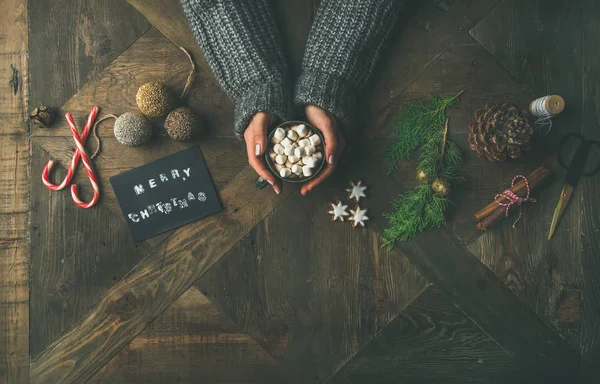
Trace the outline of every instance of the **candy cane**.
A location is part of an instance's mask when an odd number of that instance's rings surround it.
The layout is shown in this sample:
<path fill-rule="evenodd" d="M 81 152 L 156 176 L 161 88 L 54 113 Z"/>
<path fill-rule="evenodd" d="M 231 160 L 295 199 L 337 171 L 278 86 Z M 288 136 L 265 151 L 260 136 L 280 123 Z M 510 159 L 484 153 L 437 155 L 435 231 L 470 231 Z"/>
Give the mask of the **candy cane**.
<path fill-rule="evenodd" d="M 71 187 L 71 193 L 75 204 L 81 208 L 89 208 L 94 206 L 99 199 L 100 191 L 97 180 L 92 168 L 91 163 L 84 147 L 84 142 L 78 133 L 75 123 L 71 114 L 67 112 L 66 117 L 69 124 L 70 130 L 76 145 L 83 164 L 86 170 L 89 179 L 92 185 L 93 191 L 94 191 L 92 200 L 88 203 L 83 202 L 79 197 L 77 191 L 77 187 L 74 183 Z M 84 129 L 84 133 L 89 133 L 89 128 L 93 123 L 93 119 L 89 119 Z"/>
<path fill-rule="evenodd" d="M 76 149 L 70 166 L 64 180 L 58 185 L 54 184 L 50 181 L 49 174 L 54 164 L 54 160 L 50 160 L 45 167 L 42 174 L 42 183 L 49 189 L 55 191 L 64 189 L 71 181 L 80 159 L 80 151 Z M 81 141 L 85 144 L 86 141 L 98 112 L 98 107 L 94 106 L 91 111 L 81 136 Z M 70 114 L 65 115 L 70 117 Z"/>
<path fill-rule="evenodd" d="M 65 115 L 74 140 L 77 148 L 75 152 L 65 179 L 60 185 L 54 185 L 49 180 L 49 173 L 54 163 L 51 159 L 44 169 L 42 176 L 43 182 L 46 187 L 52 190 L 60 190 L 70 183 L 79 161 L 81 159 L 85 168 L 93 189 L 93 197 L 91 201 L 87 203 L 83 202 L 79 197 L 77 191 L 77 187 L 74 183 L 71 187 L 71 191 L 72 197 L 76 205 L 82 208 L 88 208 L 92 207 L 98 202 L 100 194 L 100 189 L 95 175 L 92 168 L 91 163 L 84 147 L 85 142 L 92 128 L 93 124 L 98 112 L 98 108 L 94 107 L 89 116 L 81 136 L 80 137 L 72 116 L 69 112 Z"/>

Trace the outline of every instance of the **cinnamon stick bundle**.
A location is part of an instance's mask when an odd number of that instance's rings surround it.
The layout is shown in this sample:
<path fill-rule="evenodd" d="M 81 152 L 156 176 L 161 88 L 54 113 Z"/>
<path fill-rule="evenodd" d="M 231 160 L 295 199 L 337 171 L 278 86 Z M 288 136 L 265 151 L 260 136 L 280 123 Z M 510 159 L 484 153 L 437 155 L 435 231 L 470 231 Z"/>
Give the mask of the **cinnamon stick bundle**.
<path fill-rule="evenodd" d="M 485 231 L 492 226 L 505 217 L 506 213 L 506 207 L 501 206 L 494 200 L 494 201 L 481 210 L 474 214 L 475 218 L 478 222 L 477 226 L 481 231 Z M 530 174 L 526 176 L 529 183 L 530 194 L 537 189 L 541 183 L 551 176 L 551 171 L 541 165 Z M 523 179 L 510 189 L 514 194 L 522 198 L 526 196 L 527 192 L 526 182 Z M 509 202 L 508 198 L 502 196 L 497 199 L 504 204 Z M 517 204 L 513 204 L 509 209 L 509 212 L 517 208 Z"/>

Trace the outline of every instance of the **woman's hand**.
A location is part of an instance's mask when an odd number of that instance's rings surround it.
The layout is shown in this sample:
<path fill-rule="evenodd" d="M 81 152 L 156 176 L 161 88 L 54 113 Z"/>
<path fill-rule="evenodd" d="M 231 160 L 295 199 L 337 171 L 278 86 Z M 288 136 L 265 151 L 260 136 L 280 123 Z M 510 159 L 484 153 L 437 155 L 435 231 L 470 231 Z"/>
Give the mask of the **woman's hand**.
<path fill-rule="evenodd" d="M 253 117 L 244 133 L 244 137 L 248 157 L 248 161 L 250 165 L 258 174 L 262 178 L 269 183 L 277 194 L 280 194 L 281 188 L 279 182 L 271 172 L 267 169 L 263 158 L 267 145 L 267 129 L 272 120 L 272 116 L 270 114 L 263 112 L 258 112 Z"/>
<path fill-rule="evenodd" d="M 321 171 L 316 177 L 305 184 L 301 190 L 302 195 L 306 195 L 311 190 L 331 176 L 336 169 L 337 163 L 344 148 L 346 143 L 339 129 L 338 121 L 334 117 L 326 111 L 314 105 L 307 105 L 305 108 L 305 114 L 309 122 L 323 134 L 324 140 L 325 157 L 326 163 Z"/>

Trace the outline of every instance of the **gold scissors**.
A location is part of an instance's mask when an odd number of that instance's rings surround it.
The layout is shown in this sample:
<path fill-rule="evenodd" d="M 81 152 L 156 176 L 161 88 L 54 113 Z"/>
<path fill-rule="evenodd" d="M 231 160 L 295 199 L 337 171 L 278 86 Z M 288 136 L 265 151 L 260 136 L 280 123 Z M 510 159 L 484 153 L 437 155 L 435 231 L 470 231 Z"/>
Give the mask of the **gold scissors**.
<path fill-rule="evenodd" d="M 567 170 L 563 186 L 557 206 L 554 213 L 548 237 L 548 241 L 552 237 L 557 225 L 565 210 L 572 195 L 573 191 L 582 175 L 588 177 L 600 172 L 600 161 L 593 170 L 585 173 L 584 168 L 586 167 L 591 147 L 595 146 L 600 150 L 600 142 L 596 141 L 588 141 L 581 134 L 575 133 L 571 133 L 564 136 L 561 140 L 559 144 L 558 161 L 561 166 Z M 562 152 L 568 141 L 568 140 L 574 137 L 580 141 L 573 157 L 568 165 L 565 163 Z"/>

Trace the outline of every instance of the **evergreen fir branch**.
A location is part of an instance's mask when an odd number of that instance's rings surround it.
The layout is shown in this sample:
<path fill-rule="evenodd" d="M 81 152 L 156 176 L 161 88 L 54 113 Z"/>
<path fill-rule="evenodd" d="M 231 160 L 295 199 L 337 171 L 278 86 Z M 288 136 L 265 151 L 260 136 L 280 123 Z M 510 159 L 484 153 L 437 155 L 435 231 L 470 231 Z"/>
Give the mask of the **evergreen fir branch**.
<path fill-rule="evenodd" d="M 435 133 L 443 129 L 444 123 L 446 118 L 445 113 L 446 109 L 455 104 L 462 92 L 454 96 L 433 96 L 428 104 L 421 102 L 413 102 L 405 104 L 402 115 L 399 117 L 395 133 L 397 138 L 390 144 L 384 156 L 384 158 L 388 164 L 388 174 L 393 172 L 397 167 L 400 160 L 408 159 L 412 153 Z"/>
<path fill-rule="evenodd" d="M 421 153 L 419 157 L 419 167 L 427 174 L 434 178 L 441 178 L 452 184 L 457 184 L 465 181 L 459 170 L 463 163 L 462 152 L 454 142 L 444 140 L 444 127 L 446 120 L 443 112 L 447 106 L 454 103 L 460 94 L 454 97 L 444 98 L 433 97 L 431 104 L 434 108 L 429 107 L 422 103 L 412 103 L 404 110 L 410 114 L 419 112 L 430 115 L 423 118 L 416 116 L 401 116 L 400 121 L 408 127 L 415 127 L 420 126 L 423 130 L 417 131 L 410 129 L 406 130 L 390 148 L 385 157 L 389 160 L 408 158 L 413 150 L 421 144 Z M 412 190 L 399 195 L 393 202 L 393 212 L 384 216 L 389 220 L 390 224 L 384 231 L 382 247 L 391 249 L 397 241 L 408 241 L 424 230 L 435 227 L 440 227 L 445 224 L 445 210 L 450 202 L 448 198 L 436 195 L 430 184 L 423 184 Z M 431 118 L 432 114 L 439 114 L 434 126 Z M 423 121 L 428 122 L 426 127 L 422 125 Z M 400 126 L 398 132 L 402 132 Z M 441 147 L 445 145 L 445 151 Z"/>
<path fill-rule="evenodd" d="M 421 147 L 421 153 L 419 159 L 419 168 L 423 169 L 428 175 L 431 175 L 433 179 L 440 177 L 445 179 L 452 184 L 462 181 L 459 169 L 463 164 L 462 153 L 456 144 L 450 141 L 446 141 L 446 152 L 440 168 L 439 166 L 441 151 L 441 147 L 443 140 L 443 132 L 438 132 Z"/>
<path fill-rule="evenodd" d="M 432 190 L 430 185 L 422 185 L 412 190 L 400 195 L 393 202 L 394 208 L 394 212 L 385 216 L 390 222 L 390 226 L 384 230 L 383 242 L 382 247 L 392 249 L 396 241 L 407 241 L 413 238 L 419 233 L 429 228 L 436 227 L 440 227 L 445 224 L 444 212 L 449 202 L 447 198 L 436 195 Z"/>

